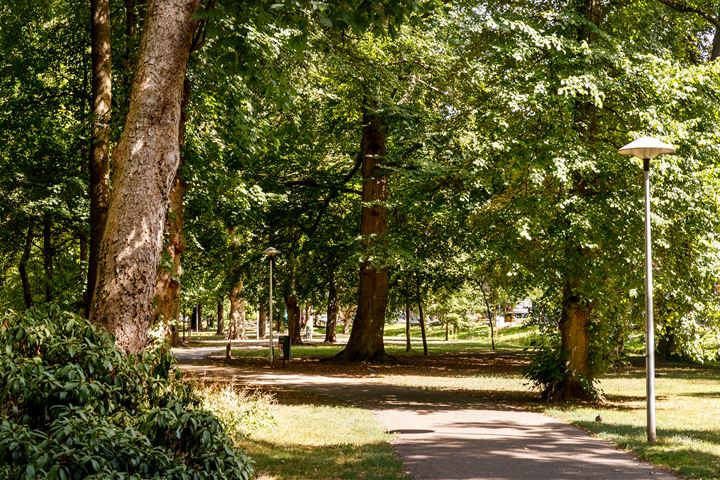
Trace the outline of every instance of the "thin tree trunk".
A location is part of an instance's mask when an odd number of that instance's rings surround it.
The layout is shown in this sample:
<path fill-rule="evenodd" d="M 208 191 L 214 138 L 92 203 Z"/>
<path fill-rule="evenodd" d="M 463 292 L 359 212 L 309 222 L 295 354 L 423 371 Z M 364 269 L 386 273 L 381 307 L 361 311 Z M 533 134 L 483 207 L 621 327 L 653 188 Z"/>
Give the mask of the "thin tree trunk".
<path fill-rule="evenodd" d="M 351 327 L 352 323 L 351 321 L 353 313 L 353 307 L 346 309 L 343 312 L 343 334 L 346 335 L 350 332 Z"/>
<path fill-rule="evenodd" d="M 720 26 L 716 25 L 713 38 L 712 47 L 710 57 L 710 61 L 714 61 L 720 57 Z"/>
<path fill-rule="evenodd" d="M 445 324 L 445 341 L 448 341 L 449 339 L 449 327 L 450 323 L 448 317 L 447 319 L 447 315 L 444 320 Z"/>
<path fill-rule="evenodd" d="M 53 298 L 53 269 L 54 253 L 52 243 L 52 227 L 50 218 L 47 215 L 43 223 L 43 260 L 45 275 L 45 298 L 46 302 L 52 302 Z"/>
<path fill-rule="evenodd" d="M 334 274 L 330 275 L 328 294 L 328 301 L 325 342 L 328 343 L 336 343 L 336 333 L 337 317 L 339 308 L 337 287 Z"/>
<path fill-rule="evenodd" d="M 27 309 L 33 307 L 32 291 L 27 270 L 27 265 L 29 261 L 31 253 L 33 236 L 33 230 L 34 224 L 31 219 L 27 229 L 26 238 L 21 258 L 18 266 L 19 274 L 21 279 L 24 303 Z"/>
<path fill-rule="evenodd" d="M 104 327 L 115 335 L 117 348 L 128 353 L 138 353 L 144 349 L 152 313 L 152 306 L 169 194 L 179 165 L 179 134 L 183 85 L 195 23 L 193 16 L 200 0 L 150 0 L 142 37 L 137 71 L 134 79 L 129 110 L 124 129 L 114 156 L 115 171 L 106 227 L 100 250 L 97 282 L 90 315 L 92 321 Z"/>
<path fill-rule="evenodd" d="M 361 141 L 362 171 L 363 176 L 361 225 L 360 229 L 366 251 L 384 240 L 388 224 L 388 214 L 385 202 L 389 195 L 388 178 L 383 170 L 383 163 L 386 152 L 386 128 L 376 106 L 365 100 L 363 116 L 363 133 Z M 344 361 L 359 362 L 382 362 L 388 359 L 384 346 L 383 338 L 389 286 L 389 272 L 387 267 L 376 267 L 368 257 L 361 261 L 358 306 L 350 337 L 345 349 L 335 357 Z"/>
<path fill-rule="evenodd" d="M 245 306 L 245 301 L 243 295 L 244 286 L 242 281 L 240 281 L 234 285 L 229 294 L 230 306 L 230 311 L 228 321 L 228 326 L 226 338 L 230 340 L 245 338 L 245 333 L 243 329 L 245 322 L 246 311 Z"/>
<path fill-rule="evenodd" d="M 217 303 L 217 326 L 216 335 L 224 335 L 224 304 L 221 298 Z"/>
<path fill-rule="evenodd" d="M 490 331 L 491 347 L 494 352 L 495 346 L 494 335 L 495 331 L 494 324 L 494 312 L 490 305 L 489 301 L 488 296 L 485 291 L 485 282 L 482 282 L 480 286 L 483 298 L 486 308 L 489 329 Z"/>
<path fill-rule="evenodd" d="M 90 198 L 90 246 L 85 303 L 85 316 L 89 316 L 96 283 L 101 243 L 106 225 L 110 198 L 110 161 L 109 157 L 111 104 L 112 98 L 112 74 L 110 0 L 90 0 L 92 22 L 91 35 L 92 90 L 92 142 L 89 166 L 90 178 L 89 182 Z"/>
<path fill-rule="evenodd" d="M 266 337 L 266 328 L 268 319 L 267 316 L 267 310 L 264 304 L 259 306 L 258 313 L 258 339 Z"/>
<path fill-rule="evenodd" d="M 428 356 L 428 350 L 426 333 L 424 312 L 421 292 L 419 280 L 416 284 L 416 298 L 418 306 L 419 318 L 423 348 L 423 352 L 424 356 Z"/>
<path fill-rule="evenodd" d="M 287 311 L 288 321 L 288 334 L 291 339 L 291 343 L 295 345 L 299 345 L 303 343 L 302 341 L 300 321 L 301 310 L 297 298 L 294 294 L 286 294 L 285 299 L 285 303 Z"/>
<path fill-rule="evenodd" d="M 406 352 L 410 352 L 412 348 L 411 345 L 411 335 L 410 312 L 410 307 L 408 303 L 405 303 L 405 323 L 406 345 Z"/>
<path fill-rule="evenodd" d="M 199 331 L 198 310 L 198 304 L 195 304 L 193 308 L 191 319 L 191 331 Z"/>

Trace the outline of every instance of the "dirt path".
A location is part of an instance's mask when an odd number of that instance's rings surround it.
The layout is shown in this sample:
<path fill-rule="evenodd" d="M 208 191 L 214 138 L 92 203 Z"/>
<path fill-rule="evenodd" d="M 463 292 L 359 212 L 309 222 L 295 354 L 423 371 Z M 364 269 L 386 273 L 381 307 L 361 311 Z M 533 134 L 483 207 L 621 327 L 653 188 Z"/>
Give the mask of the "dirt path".
<path fill-rule="evenodd" d="M 344 377 L 317 375 L 251 366 L 214 365 L 210 360 L 189 359 L 180 361 L 184 370 L 218 380 L 227 380 L 309 392 L 348 402 L 374 412 L 388 431 L 398 434 L 393 444 L 408 471 L 414 479 L 441 480 L 550 480 L 582 479 L 633 480 L 649 479 L 668 480 L 677 478 L 650 465 L 645 464 L 576 428 L 551 417 L 513 407 L 494 404 L 461 393 L 419 389 L 385 383 L 381 377 Z"/>

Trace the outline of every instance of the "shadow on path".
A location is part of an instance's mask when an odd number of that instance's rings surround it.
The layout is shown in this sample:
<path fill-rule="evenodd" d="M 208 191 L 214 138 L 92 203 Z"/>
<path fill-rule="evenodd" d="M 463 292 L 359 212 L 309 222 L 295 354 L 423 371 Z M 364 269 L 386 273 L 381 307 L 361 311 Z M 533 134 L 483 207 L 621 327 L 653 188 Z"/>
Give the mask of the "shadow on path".
<path fill-rule="evenodd" d="M 677 478 L 656 467 L 643 463 L 574 427 L 553 418 L 516 407 L 457 391 L 426 390 L 385 383 L 381 377 L 333 377 L 267 369 L 240 368 L 229 365 L 209 365 L 195 360 L 190 364 L 184 363 L 182 368 L 195 375 L 206 375 L 214 380 L 227 381 L 301 391 L 342 401 L 373 411 L 388 431 L 397 434 L 393 444 L 406 468 L 415 479 L 440 480 L 568 480 L 575 479 L 640 480 L 644 479 L 669 480 Z"/>

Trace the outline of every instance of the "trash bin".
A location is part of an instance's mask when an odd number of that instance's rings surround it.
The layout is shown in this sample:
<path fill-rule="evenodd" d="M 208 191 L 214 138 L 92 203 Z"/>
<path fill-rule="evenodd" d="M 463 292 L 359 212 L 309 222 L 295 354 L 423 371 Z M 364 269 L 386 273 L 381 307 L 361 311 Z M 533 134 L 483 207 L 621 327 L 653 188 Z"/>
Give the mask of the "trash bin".
<path fill-rule="evenodd" d="M 282 355 L 283 365 L 285 361 L 290 361 L 291 357 L 291 347 L 290 336 L 279 336 L 279 345 L 282 351 Z"/>

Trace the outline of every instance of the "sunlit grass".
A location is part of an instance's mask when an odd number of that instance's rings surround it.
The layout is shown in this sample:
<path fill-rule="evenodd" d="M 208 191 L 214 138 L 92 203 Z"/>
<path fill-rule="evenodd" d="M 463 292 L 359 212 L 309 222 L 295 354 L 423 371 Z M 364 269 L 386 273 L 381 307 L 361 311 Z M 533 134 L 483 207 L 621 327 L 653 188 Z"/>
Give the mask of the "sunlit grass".
<path fill-rule="evenodd" d="M 707 479 L 720 479 L 720 372 L 716 369 L 677 367 L 659 368 L 656 383 L 656 415 L 658 443 L 651 446 L 646 443 L 645 375 L 641 369 L 608 376 L 601 381 L 600 386 L 607 398 L 603 406 L 590 406 L 548 407 L 547 413 L 570 421 L 632 452 L 641 458 L 676 470 L 683 476 L 690 478 Z M 594 422 L 598 413 L 602 418 L 602 422 Z"/>
<path fill-rule="evenodd" d="M 391 438 L 371 412 L 352 407 L 303 403 L 291 405 L 274 405 L 272 411 L 276 421 L 274 426 L 261 428 L 249 433 L 249 437 L 241 441 L 240 445 L 254 460 L 259 479 L 325 480 L 342 479 L 355 480 L 396 480 L 407 479 L 400 461 L 389 444 Z"/>

